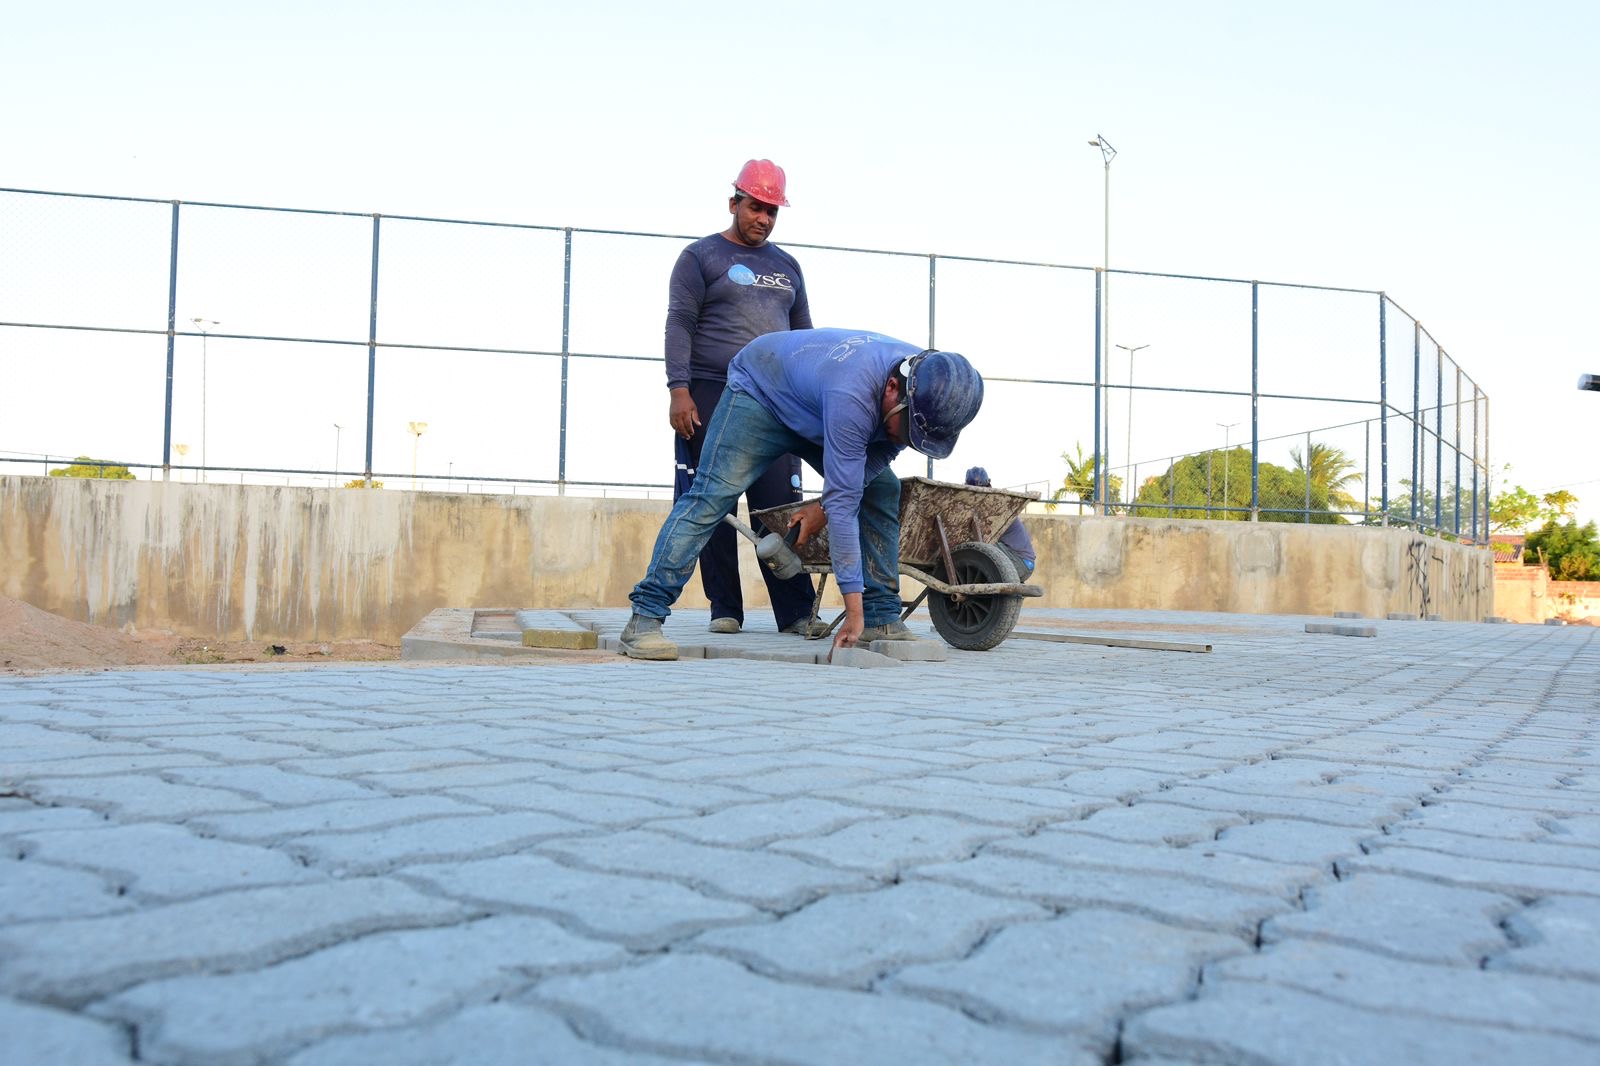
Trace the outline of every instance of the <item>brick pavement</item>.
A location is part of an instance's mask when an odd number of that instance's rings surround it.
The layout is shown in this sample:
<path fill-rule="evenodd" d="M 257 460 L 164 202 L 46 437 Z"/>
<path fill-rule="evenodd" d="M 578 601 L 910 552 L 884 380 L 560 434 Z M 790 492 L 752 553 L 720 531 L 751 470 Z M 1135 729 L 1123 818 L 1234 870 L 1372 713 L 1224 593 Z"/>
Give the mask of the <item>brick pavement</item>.
<path fill-rule="evenodd" d="M 1371 641 L 1305 632 L 1306 618 L 1032 610 L 1029 619 L 1137 622 L 1137 635 L 1213 641 L 1209 656 L 1010 640 L 994 651 L 876 672 L 730 658 L 641 663 L 112 672 L 0 679 L 0 1023 L 8 1063 L 1020 1063 L 1600 1062 L 1600 633 L 1596 629 L 1378 621 Z"/>

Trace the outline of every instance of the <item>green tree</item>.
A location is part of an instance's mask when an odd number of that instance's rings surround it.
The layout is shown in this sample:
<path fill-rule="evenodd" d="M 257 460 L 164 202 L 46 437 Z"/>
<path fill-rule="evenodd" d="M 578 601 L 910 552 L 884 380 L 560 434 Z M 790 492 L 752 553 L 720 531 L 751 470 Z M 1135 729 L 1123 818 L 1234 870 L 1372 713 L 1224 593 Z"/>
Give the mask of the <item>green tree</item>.
<path fill-rule="evenodd" d="M 1563 489 L 1544 494 L 1541 498 L 1541 502 L 1545 505 L 1547 517 L 1557 520 L 1563 520 L 1572 518 L 1571 511 L 1578 501 L 1577 497 L 1569 491 Z"/>
<path fill-rule="evenodd" d="M 1290 448 L 1290 455 L 1294 465 L 1292 472 L 1303 480 L 1309 475 L 1313 488 L 1313 497 L 1320 487 L 1330 509 L 1354 512 L 1364 510 L 1361 502 L 1349 491 L 1349 487 L 1363 479 L 1356 471 L 1356 463 L 1342 450 L 1328 445 L 1312 442 L 1309 447 L 1309 463 L 1297 447 Z"/>
<path fill-rule="evenodd" d="M 1544 507 L 1540 499 L 1519 484 L 1502 492 L 1492 498 L 1490 505 L 1489 534 L 1520 532 L 1537 523 L 1543 516 Z"/>
<path fill-rule="evenodd" d="M 1249 521 L 1252 498 L 1251 453 L 1246 447 L 1186 456 L 1173 464 L 1165 474 L 1147 479 L 1140 488 L 1134 513 L 1140 517 L 1161 517 Z M 1262 507 L 1258 520 L 1265 522 L 1306 522 L 1322 524 L 1339 523 L 1340 517 L 1329 512 L 1327 491 L 1313 483 L 1309 511 L 1306 506 L 1305 475 L 1270 463 L 1260 463 L 1256 471 Z"/>
<path fill-rule="evenodd" d="M 348 482 L 343 486 L 346 488 L 364 488 L 383 489 L 383 481 L 361 479 L 357 478 Z"/>
<path fill-rule="evenodd" d="M 1595 522 L 1591 521 L 1580 527 L 1574 519 L 1562 524 L 1552 518 L 1540 529 L 1528 535 L 1524 560 L 1542 559 L 1549 569 L 1552 577 L 1558 580 L 1585 581 L 1600 581 L 1600 537 Z"/>
<path fill-rule="evenodd" d="M 70 465 L 49 470 L 49 476 L 56 477 L 125 480 L 135 480 L 135 476 L 126 465 L 119 465 L 97 460 L 87 456 L 77 456 Z"/>
<path fill-rule="evenodd" d="M 1098 455 L 1084 456 L 1080 442 L 1075 442 L 1075 454 L 1061 453 L 1061 457 L 1068 469 L 1060 487 L 1053 492 L 1046 508 L 1051 511 L 1068 495 L 1076 497 L 1081 514 L 1084 506 L 1094 504 L 1095 470 L 1099 459 Z M 1106 480 L 1107 498 L 1110 503 L 1120 503 L 1123 480 L 1119 475 L 1109 474 Z"/>

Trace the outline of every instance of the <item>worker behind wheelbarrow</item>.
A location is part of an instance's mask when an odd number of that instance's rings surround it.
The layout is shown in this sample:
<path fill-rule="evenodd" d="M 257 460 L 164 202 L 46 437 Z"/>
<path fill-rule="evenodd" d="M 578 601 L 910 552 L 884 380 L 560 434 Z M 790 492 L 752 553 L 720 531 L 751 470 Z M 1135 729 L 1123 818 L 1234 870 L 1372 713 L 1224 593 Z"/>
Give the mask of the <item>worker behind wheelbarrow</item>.
<path fill-rule="evenodd" d="M 621 636 L 622 653 L 638 659 L 676 660 L 678 647 L 662 633 L 661 624 L 678 598 L 707 539 L 755 478 L 779 455 L 792 452 L 823 474 L 822 502 L 801 508 L 792 519 L 802 545 L 825 526 L 829 529 L 830 566 L 845 603 L 845 618 L 834 638 L 835 649 L 877 639 L 914 639 L 899 617 L 899 483 L 889 464 L 907 445 L 932 458 L 946 458 L 983 403 L 983 379 L 963 355 L 931 350 L 875 333 L 841 329 L 811 329 L 766 334 L 746 345 L 729 363 L 728 386 L 710 419 L 694 484 L 675 503 L 656 540 L 648 572 L 632 592 L 633 613 Z"/>
<path fill-rule="evenodd" d="M 1036 566 L 1036 549 L 1019 516 L 1002 533 L 997 544 L 1001 551 L 1013 562 L 1020 580 L 1027 581 Z M 968 469 L 965 476 L 965 483 L 970 486 L 989 488 L 993 486 L 987 470 L 979 465 Z"/>

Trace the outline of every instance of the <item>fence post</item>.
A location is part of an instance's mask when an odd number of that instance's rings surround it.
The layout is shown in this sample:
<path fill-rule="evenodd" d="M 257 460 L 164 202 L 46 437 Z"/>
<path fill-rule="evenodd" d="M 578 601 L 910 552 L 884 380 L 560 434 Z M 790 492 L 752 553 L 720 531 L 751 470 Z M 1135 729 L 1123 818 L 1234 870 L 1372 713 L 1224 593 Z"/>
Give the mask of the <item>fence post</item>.
<path fill-rule="evenodd" d="M 929 287 L 928 304 L 928 335 L 927 346 L 930 350 L 935 348 L 936 293 L 936 255 L 931 253 L 928 255 L 929 264 L 928 283 Z M 932 456 L 926 458 L 926 476 L 931 479 L 934 475 Z"/>
<path fill-rule="evenodd" d="M 1388 481 L 1389 473 L 1389 452 L 1387 376 L 1386 297 L 1381 291 L 1379 295 L 1380 401 L 1380 525 L 1387 528 L 1389 515 Z"/>
<path fill-rule="evenodd" d="M 1250 522 L 1258 522 L 1260 510 L 1259 487 L 1259 316 L 1259 282 L 1252 280 L 1251 285 L 1251 504 Z"/>
<path fill-rule="evenodd" d="M 1479 432 L 1479 390 L 1474 383 L 1474 394 L 1472 428 L 1473 454 L 1472 477 L 1473 509 L 1473 542 L 1479 542 L 1479 473 L 1480 469 Z M 1482 542 L 1489 543 L 1487 523 L 1482 530 Z"/>
<path fill-rule="evenodd" d="M 1305 472 L 1304 503 L 1304 520 L 1305 524 L 1310 524 L 1312 476 L 1311 468 L 1312 464 L 1312 442 L 1311 431 L 1306 432 L 1306 445 L 1303 463 Z"/>
<path fill-rule="evenodd" d="M 169 296 L 166 335 L 166 358 L 163 441 L 162 456 L 163 481 L 170 481 L 170 458 L 172 438 L 176 304 L 178 248 L 180 202 L 175 199 L 172 203 L 169 267 Z"/>
<path fill-rule="evenodd" d="M 1422 441 L 1420 419 L 1420 340 L 1421 330 L 1420 323 L 1413 319 L 1413 390 L 1411 454 L 1412 458 L 1412 471 L 1410 499 L 1410 519 L 1414 529 L 1417 523 L 1419 503 L 1419 495 L 1422 490 L 1420 467 L 1420 461 L 1422 450 Z"/>
<path fill-rule="evenodd" d="M 1095 467 L 1095 485 L 1094 494 L 1103 514 L 1110 514 L 1108 473 L 1105 469 L 1105 456 L 1101 446 L 1102 422 L 1101 398 L 1102 394 L 1102 347 L 1103 341 L 1101 320 L 1104 277 L 1102 268 L 1095 268 L 1094 389 L 1094 432 L 1093 451 Z"/>
<path fill-rule="evenodd" d="M 1455 410 L 1454 465 L 1454 506 L 1453 531 L 1459 537 L 1461 530 L 1460 502 L 1462 493 L 1461 476 L 1461 408 L 1462 374 L 1460 368 L 1456 365 L 1455 374 L 1456 378 L 1454 412 Z"/>
<path fill-rule="evenodd" d="M 372 488 L 373 470 L 373 446 L 374 438 L 376 355 L 376 327 L 378 311 L 380 231 L 381 215 L 374 212 L 373 219 L 370 283 L 370 302 L 368 352 L 369 356 L 367 394 L 367 412 L 365 436 L 364 480 L 367 488 Z"/>
<path fill-rule="evenodd" d="M 1442 406 L 1443 371 L 1444 352 L 1435 341 L 1436 361 L 1436 395 L 1435 418 L 1436 447 L 1435 462 L 1435 516 L 1434 525 L 1436 532 L 1442 532 L 1442 453 L 1443 439 Z"/>
<path fill-rule="evenodd" d="M 570 359 L 570 310 L 572 247 L 573 231 L 571 226 L 564 229 L 564 262 L 562 308 L 561 363 L 557 494 L 564 497 L 566 485 L 568 418 L 568 394 Z"/>

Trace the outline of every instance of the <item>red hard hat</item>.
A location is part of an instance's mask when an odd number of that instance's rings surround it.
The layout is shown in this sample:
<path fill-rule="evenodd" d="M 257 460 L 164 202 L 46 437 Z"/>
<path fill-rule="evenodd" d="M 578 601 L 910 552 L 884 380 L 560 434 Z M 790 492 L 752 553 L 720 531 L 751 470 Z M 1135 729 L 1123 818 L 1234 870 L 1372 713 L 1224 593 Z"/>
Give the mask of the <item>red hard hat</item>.
<path fill-rule="evenodd" d="M 751 159 L 745 163 L 734 183 L 734 188 L 760 201 L 780 207 L 791 206 L 785 196 L 785 171 L 769 159 Z"/>

